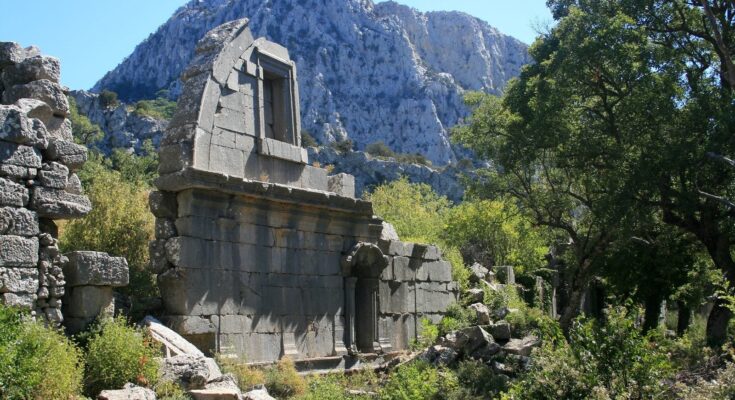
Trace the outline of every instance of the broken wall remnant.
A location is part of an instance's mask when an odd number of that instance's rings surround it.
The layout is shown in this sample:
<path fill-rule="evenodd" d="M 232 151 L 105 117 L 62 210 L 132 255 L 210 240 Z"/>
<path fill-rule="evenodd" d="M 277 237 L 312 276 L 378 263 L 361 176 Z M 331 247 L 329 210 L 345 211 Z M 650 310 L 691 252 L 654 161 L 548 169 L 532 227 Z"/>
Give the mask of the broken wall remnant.
<path fill-rule="evenodd" d="M 79 218 L 91 211 L 91 203 L 83 193 L 81 183 L 76 173 L 87 159 L 87 149 L 73 141 L 69 104 L 66 95 L 67 89 L 60 85 L 60 63 L 58 59 L 42 55 L 36 47 L 23 48 L 16 43 L 0 41 L 0 303 L 32 310 L 36 316 L 54 324 L 62 322 L 62 298 L 70 299 L 66 287 L 68 274 L 75 271 L 66 266 L 68 258 L 60 253 L 54 220 Z M 74 316 L 90 306 L 84 300 L 63 307 Z"/>
<path fill-rule="evenodd" d="M 196 57 L 182 77 L 183 89 L 176 113 L 162 141 L 157 192 L 150 194 L 150 207 L 156 218 L 156 240 L 150 243 L 151 268 L 157 275 L 166 314 L 162 320 L 205 352 L 243 355 L 248 362 L 269 362 L 287 356 L 297 360 L 362 352 L 381 352 L 404 349 L 416 338 L 419 318 L 440 319 L 449 304 L 456 300 L 457 286 L 451 279 L 451 268 L 435 247 L 401 242 L 395 237 L 380 241 L 384 223 L 373 215 L 372 203 L 354 197 L 354 177 L 344 174 L 329 176 L 326 170 L 309 165 L 306 151 L 300 147 L 300 127 L 296 67 L 285 48 L 262 38 L 254 40 L 244 19 L 214 28 L 198 43 Z"/>

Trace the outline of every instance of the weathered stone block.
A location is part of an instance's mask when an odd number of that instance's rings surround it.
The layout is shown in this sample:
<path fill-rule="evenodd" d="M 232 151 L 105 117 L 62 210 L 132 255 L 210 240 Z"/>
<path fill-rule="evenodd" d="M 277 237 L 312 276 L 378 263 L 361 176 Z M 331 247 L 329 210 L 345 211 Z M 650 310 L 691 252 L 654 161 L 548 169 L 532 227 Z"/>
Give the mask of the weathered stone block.
<path fill-rule="evenodd" d="M 122 257 L 111 257 L 107 253 L 88 251 L 77 251 L 66 254 L 69 260 L 64 266 L 64 273 L 68 286 L 78 286 L 85 285 L 118 287 L 125 286 L 129 283 L 129 271 L 127 261 Z"/>
<path fill-rule="evenodd" d="M 27 238 L 11 235 L 0 236 L 0 267 L 35 267 L 38 262 L 39 256 L 39 243 L 37 237 Z"/>
<path fill-rule="evenodd" d="M 38 150 L 32 147 L 3 141 L 0 141 L 0 163 L 30 168 L 41 168 L 41 156 Z"/>
<path fill-rule="evenodd" d="M 28 190 L 23 186 L 8 179 L 0 178 L 0 206 L 7 206 L 22 207 L 27 204 L 29 197 Z"/>
<path fill-rule="evenodd" d="M 19 108 L 13 105 L 9 106 L 4 105 L 0 105 L 0 140 L 33 146 L 37 146 L 41 148 L 46 148 L 48 144 L 48 135 L 46 128 L 40 120 L 28 118 Z"/>
<path fill-rule="evenodd" d="M 354 176 L 344 173 L 333 175 L 328 177 L 328 191 L 336 193 L 337 195 L 354 198 L 355 196 L 355 180 Z"/>
<path fill-rule="evenodd" d="M 48 104 L 54 112 L 54 114 L 65 117 L 69 115 L 69 104 L 63 90 L 59 84 L 46 79 L 42 79 L 24 84 L 15 85 L 7 88 L 3 94 L 3 102 L 7 104 L 11 104 L 22 98 L 28 98 L 40 100 Z"/>
<path fill-rule="evenodd" d="M 7 306 L 29 309 L 33 308 L 37 297 L 35 293 L 31 294 L 5 293 L 2 296 L 2 303 Z"/>
<path fill-rule="evenodd" d="M 65 165 L 55 162 L 45 163 L 44 164 L 38 174 L 39 180 L 42 186 L 58 189 L 66 189 L 68 182 L 69 170 Z"/>
<path fill-rule="evenodd" d="M 149 195 L 149 206 L 153 215 L 159 218 L 166 218 L 175 219 L 178 213 L 177 208 L 177 203 L 176 194 L 170 192 L 152 191 Z"/>
<path fill-rule="evenodd" d="M 166 240 L 154 240 L 149 242 L 149 247 L 150 263 L 149 267 L 151 272 L 156 274 L 160 274 L 173 267 L 173 265 L 169 263 L 166 254 L 165 246 Z"/>
<path fill-rule="evenodd" d="M 82 167 L 87 160 L 87 147 L 69 141 L 57 139 L 53 139 L 49 142 L 49 146 L 47 152 L 49 159 L 58 161 L 67 166 L 70 170 L 75 171 Z"/>
<path fill-rule="evenodd" d="M 37 56 L 41 53 L 38 48 L 34 46 L 23 48 L 17 43 L 13 42 L 0 42 L 0 68 L 19 63 L 21 63 L 25 58 Z"/>
<path fill-rule="evenodd" d="M 38 234 L 39 232 L 38 218 L 36 213 L 25 208 L 5 207 L 0 207 L 0 235 L 34 236 Z"/>
<path fill-rule="evenodd" d="M 403 256 L 394 256 L 393 259 L 393 276 L 395 280 L 400 282 L 413 281 L 416 279 L 416 272 L 410 266 L 410 258 Z"/>
<path fill-rule="evenodd" d="M 190 145 L 183 143 L 174 144 L 165 146 L 161 146 L 159 150 L 159 173 L 164 174 L 170 173 L 182 170 L 191 165 L 193 161 L 192 154 L 192 149 Z"/>
<path fill-rule="evenodd" d="M 420 281 L 449 282 L 452 280 L 452 273 L 451 264 L 445 261 L 424 261 L 418 269 L 416 279 Z"/>
<path fill-rule="evenodd" d="M 102 315 L 110 315 L 114 314 L 114 310 L 113 291 L 112 287 L 90 286 L 79 286 L 68 289 L 63 301 L 63 313 L 68 316 L 79 318 L 90 318 Z"/>
<path fill-rule="evenodd" d="M 91 203 L 86 196 L 69 193 L 63 190 L 40 187 L 34 187 L 30 207 L 38 212 L 39 216 L 54 219 L 65 219 L 82 217 L 91 211 Z"/>
<path fill-rule="evenodd" d="M 155 221 L 155 231 L 154 229 L 156 239 L 167 239 L 176 236 L 177 232 L 176 227 L 173 220 L 165 218 L 157 218 Z"/>
<path fill-rule="evenodd" d="M 24 59 L 19 63 L 11 65 L 4 69 L 2 75 L 2 80 L 5 87 L 10 87 L 17 84 L 25 84 L 37 80 L 45 79 L 54 82 L 59 82 L 60 78 L 60 61 L 56 58 L 42 55 L 38 55 Z"/>
<path fill-rule="evenodd" d="M 23 293 L 32 294 L 37 293 L 39 287 L 38 278 L 38 268 L 10 268 L 0 267 L 0 293 L 6 293 L 10 292 L 17 293 Z"/>
<path fill-rule="evenodd" d="M 31 179 L 35 178 L 38 169 L 34 168 L 20 167 L 19 166 L 4 164 L 0 164 L 0 176 L 5 176 L 15 180 L 24 179 Z"/>

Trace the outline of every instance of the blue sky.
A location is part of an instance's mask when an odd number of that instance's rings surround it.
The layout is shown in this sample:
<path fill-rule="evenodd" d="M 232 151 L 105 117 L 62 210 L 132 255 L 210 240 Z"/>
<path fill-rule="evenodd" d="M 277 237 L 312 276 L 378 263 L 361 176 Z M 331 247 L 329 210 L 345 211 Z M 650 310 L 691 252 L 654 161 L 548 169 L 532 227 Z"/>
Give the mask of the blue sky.
<path fill-rule="evenodd" d="M 24 46 L 37 45 L 46 54 L 58 57 L 62 62 L 62 83 L 73 89 L 87 89 L 132 52 L 136 45 L 152 33 L 171 16 L 176 9 L 185 4 L 186 0 L 1 0 L 0 8 L 3 17 L 0 26 L 0 41 L 15 41 Z M 447 10 L 463 11 L 487 21 L 504 33 L 514 36 L 529 44 L 535 36 L 534 26 L 552 20 L 543 0 L 452 0 L 398 0 L 398 2 L 414 7 L 422 11 Z"/>

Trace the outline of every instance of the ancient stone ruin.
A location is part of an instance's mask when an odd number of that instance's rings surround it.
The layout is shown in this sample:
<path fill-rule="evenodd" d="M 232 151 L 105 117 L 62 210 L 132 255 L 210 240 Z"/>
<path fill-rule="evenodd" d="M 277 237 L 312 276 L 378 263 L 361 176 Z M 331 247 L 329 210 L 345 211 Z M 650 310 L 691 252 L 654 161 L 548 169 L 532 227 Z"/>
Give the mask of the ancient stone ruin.
<path fill-rule="evenodd" d="M 417 336 L 421 317 L 437 321 L 456 299 L 458 288 L 451 278 L 451 268 L 434 246 L 405 243 L 384 231 L 384 223 L 373 215 L 372 203 L 354 198 L 354 178 L 347 174 L 329 176 L 327 170 L 309 164 L 307 154 L 300 144 L 300 118 L 296 67 L 285 48 L 262 38 L 254 39 L 243 19 L 214 28 L 198 44 L 195 59 L 182 76 L 183 90 L 176 113 L 161 143 L 158 191 L 151 194 L 150 205 L 156 219 L 156 240 L 151 243 L 152 267 L 157 274 L 166 313 L 164 321 L 206 353 L 236 354 L 251 362 L 270 362 L 286 356 L 299 360 L 405 349 Z"/>
<path fill-rule="evenodd" d="M 87 148 L 73 142 L 66 89 L 59 85 L 60 64 L 58 59 L 41 55 L 36 47 L 23 48 L 17 44 L 1 42 L 0 48 L 0 299 L 4 304 L 29 309 L 38 317 L 56 325 L 63 320 L 62 309 L 80 329 L 93 320 L 104 308 L 109 309 L 109 303 L 102 308 L 98 296 L 90 296 L 91 287 L 107 287 L 127 285 L 128 277 L 127 264 L 124 259 L 110 257 L 103 253 L 78 252 L 71 255 L 72 262 L 59 252 L 55 220 L 84 217 L 91 209 L 91 203 L 83 193 L 80 181 L 75 172 L 87 161 Z M 114 280 L 107 279 L 110 270 L 117 271 Z"/>

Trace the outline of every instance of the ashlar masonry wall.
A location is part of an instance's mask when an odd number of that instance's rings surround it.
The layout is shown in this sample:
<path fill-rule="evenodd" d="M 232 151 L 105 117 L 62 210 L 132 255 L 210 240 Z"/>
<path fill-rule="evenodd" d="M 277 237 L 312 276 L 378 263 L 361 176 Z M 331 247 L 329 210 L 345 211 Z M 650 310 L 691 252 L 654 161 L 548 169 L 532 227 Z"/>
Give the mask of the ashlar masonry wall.
<path fill-rule="evenodd" d="M 240 355 L 250 362 L 271 362 L 287 356 L 298 360 L 405 349 L 416 336 L 418 319 L 425 316 L 436 321 L 456 298 L 456 286 L 451 281 L 451 269 L 435 247 L 380 240 L 384 223 L 373 215 L 372 203 L 354 198 L 354 177 L 344 174 L 330 176 L 325 169 L 309 165 L 307 154 L 300 146 L 299 107 L 295 65 L 285 48 L 264 39 L 253 39 L 243 19 L 214 28 L 199 42 L 195 59 L 182 77 L 184 87 L 176 114 L 162 141 L 160 174 L 149 202 L 156 219 L 156 240 L 150 244 L 151 267 L 158 276 L 165 312 L 162 320 L 205 352 Z"/>

